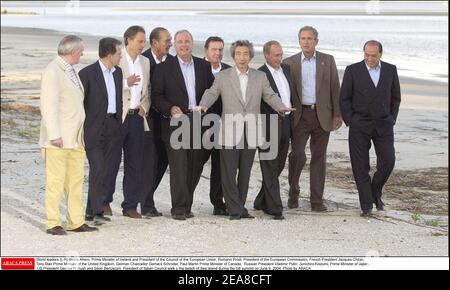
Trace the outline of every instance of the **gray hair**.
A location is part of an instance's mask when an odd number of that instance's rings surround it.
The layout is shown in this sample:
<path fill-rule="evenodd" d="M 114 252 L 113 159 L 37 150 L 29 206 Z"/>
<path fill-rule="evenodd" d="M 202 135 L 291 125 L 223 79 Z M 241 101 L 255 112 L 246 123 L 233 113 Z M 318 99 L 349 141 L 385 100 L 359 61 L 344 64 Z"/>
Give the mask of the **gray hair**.
<path fill-rule="evenodd" d="M 192 42 L 194 42 L 192 34 L 187 30 L 186 29 L 182 29 L 182 30 L 177 31 L 174 36 L 174 39 L 176 43 L 176 39 L 179 34 L 183 33 L 187 33 L 190 37 Z"/>
<path fill-rule="evenodd" d="M 58 55 L 62 56 L 67 55 L 82 48 L 82 40 L 80 37 L 73 35 L 67 35 L 62 39 L 58 45 L 58 50 L 57 48 Z"/>
<path fill-rule="evenodd" d="M 298 33 L 299 38 L 302 31 L 312 31 L 315 38 L 316 39 L 318 39 L 318 32 L 314 27 L 310 26 L 304 26 L 301 28 L 300 29 Z"/>
<path fill-rule="evenodd" d="M 234 60 L 236 48 L 239 46 L 244 46 L 248 48 L 249 50 L 250 57 L 251 59 L 253 58 L 255 53 L 254 52 L 253 44 L 247 40 L 238 40 L 232 43 L 230 48 L 231 56 Z"/>

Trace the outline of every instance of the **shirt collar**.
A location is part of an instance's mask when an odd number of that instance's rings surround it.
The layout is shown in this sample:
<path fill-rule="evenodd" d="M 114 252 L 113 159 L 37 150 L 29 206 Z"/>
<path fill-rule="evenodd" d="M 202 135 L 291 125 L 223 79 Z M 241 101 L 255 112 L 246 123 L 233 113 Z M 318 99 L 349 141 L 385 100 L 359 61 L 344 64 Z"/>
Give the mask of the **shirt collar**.
<path fill-rule="evenodd" d="M 132 62 L 133 64 L 138 63 L 140 58 L 139 59 L 139 55 L 137 56 L 135 62 L 133 62 L 131 58 L 126 49 L 127 48 L 124 48 L 125 54 L 128 62 Z"/>
<path fill-rule="evenodd" d="M 381 62 L 380 60 L 374 69 L 371 68 L 364 62 L 368 71 L 373 70 L 377 71 L 381 69 Z"/>
<path fill-rule="evenodd" d="M 164 62 L 166 60 L 167 56 L 167 54 L 163 56 L 161 61 L 157 58 L 157 57 L 153 52 L 150 48 L 150 50 L 152 55 L 156 63 L 159 64 L 161 62 Z"/>
<path fill-rule="evenodd" d="M 235 66 L 236 71 L 238 75 L 239 76 L 243 75 L 247 75 L 248 76 L 249 71 L 249 67 L 245 73 L 241 73 L 241 71 Z"/>
<path fill-rule="evenodd" d="M 105 65 L 104 65 L 100 59 L 98 61 L 100 65 L 102 72 L 115 73 L 113 72 L 117 69 L 113 66 L 111 69 L 110 71 Z"/>
<path fill-rule="evenodd" d="M 193 64 L 193 59 L 191 55 L 189 63 L 186 63 L 177 55 L 178 60 L 181 66 L 182 65 L 189 65 Z"/>
<path fill-rule="evenodd" d="M 306 58 L 303 53 L 302 51 L 301 56 L 301 61 L 303 62 Z M 310 60 L 313 59 L 315 60 L 316 58 L 316 51 L 314 51 L 313 55 Z"/>
<path fill-rule="evenodd" d="M 67 62 L 62 56 L 58 56 L 63 64 L 66 70 L 72 68 L 74 67 L 70 64 L 68 63 Z"/>
<path fill-rule="evenodd" d="M 282 71 L 281 65 L 279 69 L 276 69 L 271 66 L 266 62 L 265 64 L 268 68 L 271 73 L 273 74 L 274 72 L 278 72 Z"/>
<path fill-rule="evenodd" d="M 219 61 L 219 65 L 217 69 L 215 69 L 212 65 L 211 63 L 211 68 L 213 72 L 217 72 L 221 71 L 222 67 L 222 65 Z M 207 57 L 204 57 L 204 58 L 206 61 L 210 62 Z"/>

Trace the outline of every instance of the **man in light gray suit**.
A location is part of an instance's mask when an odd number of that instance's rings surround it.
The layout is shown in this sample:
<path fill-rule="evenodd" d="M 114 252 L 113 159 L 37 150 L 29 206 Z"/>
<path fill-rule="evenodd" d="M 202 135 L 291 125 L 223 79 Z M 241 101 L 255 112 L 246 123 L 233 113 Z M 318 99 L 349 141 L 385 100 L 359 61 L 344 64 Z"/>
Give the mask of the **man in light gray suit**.
<path fill-rule="evenodd" d="M 223 146 L 220 151 L 221 176 L 225 202 L 230 216 L 230 220 L 237 220 L 241 218 L 255 218 L 250 215 L 245 207 L 245 203 L 248 190 L 250 174 L 256 149 L 256 147 L 262 145 L 262 141 L 257 134 L 263 132 L 260 111 L 262 99 L 280 114 L 295 110 L 290 108 L 286 108 L 279 97 L 271 88 L 265 73 L 249 68 L 249 63 L 254 55 L 253 45 L 248 40 L 238 40 L 231 45 L 231 55 L 235 63 L 234 67 L 218 73 L 211 88 L 205 91 L 198 109 L 205 111 L 214 104 L 220 94 L 223 106 L 220 131 L 218 140 L 219 145 Z M 236 183 L 236 176 L 239 168 L 237 184 Z"/>

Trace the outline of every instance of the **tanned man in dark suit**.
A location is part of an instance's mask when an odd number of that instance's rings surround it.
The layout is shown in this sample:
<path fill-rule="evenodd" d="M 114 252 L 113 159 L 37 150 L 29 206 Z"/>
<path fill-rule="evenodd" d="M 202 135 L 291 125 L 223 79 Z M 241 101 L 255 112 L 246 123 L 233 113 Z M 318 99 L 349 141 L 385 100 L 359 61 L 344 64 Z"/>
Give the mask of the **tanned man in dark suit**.
<path fill-rule="evenodd" d="M 192 169 L 196 162 L 202 162 L 194 157 L 192 146 L 178 148 L 172 144 L 171 139 L 172 132 L 179 129 L 179 126 L 170 126 L 170 119 L 179 119 L 182 115 L 186 115 L 190 121 L 190 129 L 192 129 L 192 120 L 195 114 L 199 112 L 192 112 L 198 105 L 205 90 L 211 86 L 214 80 L 214 76 L 211 72 L 210 64 L 205 60 L 192 56 L 193 42 L 193 38 L 190 32 L 186 30 L 180 30 L 175 35 L 174 39 L 177 56 L 156 66 L 153 82 L 152 99 L 156 107 L 165 117 L 162 121 L 162 138 L 165 143 L 169 162 L 170 172 L 170 186 L 172 202 L 172 206 L 171 213 L 173 218 L 177 220 L 183 220 L 194 216 L 191 210 L 193 199 L 193 194 L 195 190 L 192 180 Z"/>
<path fill-rule="evenodd" d="M 159 185 L 165 173 L 168 166 L 168 161 L 164 143 L 161 138 L 161 122 L 162 116 L 152 103 L 147 119 L 151 130 L 144 132 L 144 169 L 143 174 L 144 178 L 143 191 L 143 197 L 141 203 L 141 214 L 145 217 L 153 217 L 162 216 L 162 213 L 156 209 L 154 201 L 154 193 Z M 151 32 L 149 38 L 150 44 L 150 48 L 141 54 L 150 60 L 150 84 L 152 85 L 156 65 L 174 57 L 168 53 L 172 43 L 172 38 L 168 30 L 162 27 L 156 27 Z"/>
<path fill-rule="evenodd" d="M 121 42 L 113 38 L 102 38 L 99 43 L 99 60 L 83 69 L 79 73 L 80 79 L 83 85 L 85 94 L 84 105 L 86 116 L 84 128 L 84 137 L 87 156 L 89 163 L 89 180 L 88 199 L 86 209 L 86 220 L 93 220 L 95 225 L 100 225 L 111 219 L 104 216 L 104 211 L 111 211 L 105 200 L 106 195 L 112 195 L 115 190 L 115 178 L 121 162 L 121 148 L 122 84 L 122 70 L 118 67 L 121 56 Z"/>
<path fill-rule="evenodd" d="M 374 202 L 378 210 L 384 210 L 384 205 L 381 199 L 383 187 L 388 179 L 394 167 L 395 161 L 394 134 L 393 128 L 397 119 L 401 98 L 401 91 L 396 66 L 380 60 L 383 51 L 381 43 L 375 40 L 371 40 L 366 42 L 363 48 L 364 52 L 364 60 L 347 67 L 344 74 L 340 95 L 341 110 L 344 122 L 349 128 L 349 146 L 352 168 L 359 195 L 360 204 L 362 211 L 361 216 L 371 216 Z M 369 151 L 373 142 L 377 158 L 377 170 L 372 178 L 369 176 L 370 165 Z"/>
<path fill-rule="evenodd" d="M 258 210 L 262 210 L 269 215 L 273 215 L 274 219 L 280 220 L 284 219 L 282 203 L 280 193 L 279 177 L 284 168 L 286 161 L 288 152 L 291 133 L 291 114 L 280 115 L 267 104 L 263 101 L 261 104 L 261 114 L 266 115 L 266 139 L 270 142 L 270 115 L 273 114 L 277 115 L 278 123 L 278 153 L 275 159 L 268 160 L 264 160 L 264 158 L 260 158 L 260 165 L 263 179 L 261 189 L 254 202 L 254 208 Z M 283 55 L 283 50 L 279 42 L 275 41 L 269 41 L 263 46 L 263 51 L 266 62 L 259 70 L 265 72 L 271 87 L 279 96 L 286 107 L 292 107 L 292 93 L 294 90 L 293 83 L 291 79 L 289 66 L 281 63 Z M 259 148 L 259 152 L 264 152 L 267 150 Z"/>

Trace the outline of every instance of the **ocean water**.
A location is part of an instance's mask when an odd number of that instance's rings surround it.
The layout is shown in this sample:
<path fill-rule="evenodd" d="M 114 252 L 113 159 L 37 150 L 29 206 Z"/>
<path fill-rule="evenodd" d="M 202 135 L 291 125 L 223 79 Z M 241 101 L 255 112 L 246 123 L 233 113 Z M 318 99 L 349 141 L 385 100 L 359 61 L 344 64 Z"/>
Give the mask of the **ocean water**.
<path fill-rule="evenodd" d="M 56 2 L 1 2 L 2 10 L 35 12 L 39 15 L 1 15 L 1 26 L 29 27 L 51 29 L 73 33 L 84 33 L 96 35 L 121 37 L 126 28 L 132 25 L 141 25 L 149 31 L 156 26 L 167 27 L 173 34 L 180 29 L 187 29 L 191 31 L 195 40 L 204 41 L 208 36 L 215 35 L 221 36 L 227 44 L 239 39 L 247 39 L 253 42 L 257 50 L 261 50 L 263 44 L 272 39 L 277 40 L 283 45 L 286 57 L 299 51 L 297 35 L 299 28 L 305 25 L 313 25 L 319 32 L 319 42 L 317 49 L 334 55 L 339 68 L 344 68 L 349 64 L 362 60 L 362 46 L 366 40 L 376 39 L 382 42 L 384 49 L 383 60 L 398 65 L 399 75 L 448 83 L 448 9 L 447 2 L 400 2 L 387 4 L 376 1 L 366 1 L 342 3 L 324 2 L 307 2 L 303 3 L 289 2 L 187 2 L 80 2 L 76 1 Z M 393 15 L 379 14 L 380 11 Z"/>

